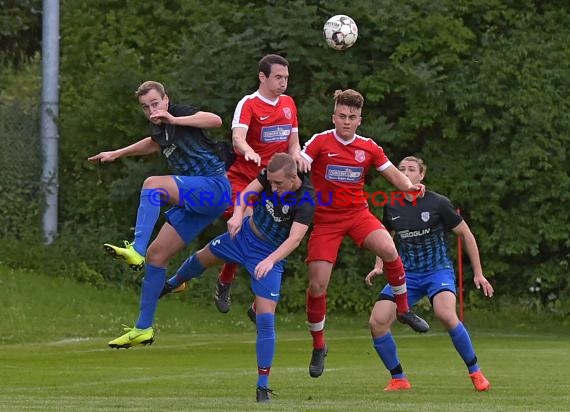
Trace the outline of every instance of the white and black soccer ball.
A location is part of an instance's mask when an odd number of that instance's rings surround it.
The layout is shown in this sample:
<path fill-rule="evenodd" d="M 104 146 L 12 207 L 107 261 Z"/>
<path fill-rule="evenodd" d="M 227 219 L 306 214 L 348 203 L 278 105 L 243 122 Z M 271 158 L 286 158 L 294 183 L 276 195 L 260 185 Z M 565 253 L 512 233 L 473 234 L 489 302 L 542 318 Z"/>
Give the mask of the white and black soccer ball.
<path fill-rule="evenodd" d="M 343 50 L 349 48 L 356 42 L 358 35 L 358 27 L 351 17 L 344 15 L 335 15 L 326 22 L 323 28 L 323 34 L 328 46 L 336 50 Z"/>

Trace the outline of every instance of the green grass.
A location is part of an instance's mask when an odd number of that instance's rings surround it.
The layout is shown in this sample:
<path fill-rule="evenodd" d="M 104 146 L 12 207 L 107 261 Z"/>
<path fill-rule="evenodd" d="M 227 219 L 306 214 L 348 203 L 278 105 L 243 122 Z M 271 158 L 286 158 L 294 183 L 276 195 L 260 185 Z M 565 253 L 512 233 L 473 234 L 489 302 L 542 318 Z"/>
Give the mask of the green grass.
<path fill-rule="evenodd" d="M 66 280 L 0 268 L 0 286 L 2 343 L 0 347 L 0 411 L 140 411 L 255 410 L 382 411 L 565 411 L 570 409 L 570 347 L 567 334 L 537 333 L 532 328 L 511 332 L 500 329 L 471 329 L 481 367 L 493 384 L 489 393 L 475 393 L 464 366 L 453 348 L 447 335 L 437 327 L 425 336 L 417 335 L 397 324 L 394 331 L 403 364 L 413 386 L 411 391 L 403 393 L 386 393 L 382 391 L 389 377 L 373 349 L 366 327 L 366 316 L 330 315 L 327 336 L 330 350 L 324 375 L 317 379 L 309 378 L 307 369 L 311 346 L 302 315 L 277 316 L 277 352 L 271 376 L 271 387 L 278 393 L 271 405 L 256 405 L 255 400 L 256 367 L 255 360 L 255 329 L 246 318 L 243 307 L 234 307 L 228 315 L 219 315 L 213 306 L 201 307 L 179 298 L 162 301 L 157 318 L 156 342 L 152 346 L 118 350 L 109 349 L 105 343 L 121 333 L 120 323 L 132 323 L 137 312 L 138 297 L 130 291 L 98 290 Z"/>

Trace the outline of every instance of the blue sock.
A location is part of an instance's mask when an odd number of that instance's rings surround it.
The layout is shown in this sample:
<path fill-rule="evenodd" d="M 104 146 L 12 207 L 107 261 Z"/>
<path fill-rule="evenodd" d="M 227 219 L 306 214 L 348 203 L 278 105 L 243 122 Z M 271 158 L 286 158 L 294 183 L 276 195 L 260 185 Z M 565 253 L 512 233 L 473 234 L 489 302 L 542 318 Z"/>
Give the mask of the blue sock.
<path fill-rule="evenodd" d="M 145 329 L 152 326 L 158 302 L 158 299 L 164 285 L 166 274 L 166 268 L 157 267 L 147 263 L 145 266 L 145 275 L 143 279 L 140 302 L 140 310 L 139 317 L 135 325 L 138 329 Z"/>
<path fill-rule="evenodd" d="M 174 287 L 178 287 L 184 282 L 200 276 L 205 271 L 205 267 L 200 263 L 196 256 L 195 252 L 190 258 L 186 259 L 183 263 L 178 269 L 175 275 L 170 278 L 167 282 Z"/>
<path fill-rule="evenodd" d="M 391 374 L 393 378 L 405 378 L 398 356 L 396 344 L 391 332 L 388 333 L 380 337 L 373 339 L 373 345 L 375 349 L 385 366 Z"/>
<path fill-rule="evenodd" d="M 275 317 L 273 313 L 265 313 L 256 315 L 257 334 L 256 347 L 258 370 L 258 378 L 257 387 L 268 388 L 269 373 L 273 360 L 275 352 L 275 342 L 276 338 L 275 333 Z"/>
<path fill-rule="evenodd" d="M 477 360 L 473 346 L 469 335 L 463 324 L 464 323 L 459 322 L 457 326 L 453 329 L 448 331 L 452 341 L 457 351 L 458 352 L 468 368 L 470 374 L 480 369 L 478 365 Z"/>
<path fill-rule="evenodd" d="M 147 248 L 156 223 L 160 214 L 161 205 L 153 195 L 156 194 L 156 189 L 142 189 L 140 197 L 140 201 L 137 214 L 134 238 L 134 248 L 141 256 L 146 256 L 146 250 Z"/>

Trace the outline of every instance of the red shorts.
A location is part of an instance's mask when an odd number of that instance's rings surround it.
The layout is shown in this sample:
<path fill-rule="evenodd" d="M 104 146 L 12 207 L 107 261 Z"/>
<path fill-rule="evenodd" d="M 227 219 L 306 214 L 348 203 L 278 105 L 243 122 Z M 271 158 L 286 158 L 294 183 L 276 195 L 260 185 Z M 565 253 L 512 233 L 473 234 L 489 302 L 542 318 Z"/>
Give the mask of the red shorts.
<path fill-rule="evenodd" d="M 341 243 L 344 237 L 349 236 L 360 248 L 368 235 L 374 231 L 385 228 L 378 218 L 372 214 L 368 208 L 349 213 L 349 216 L 342 212 L 342 216 L 338 216 L 340 212 L 333 212 L 329 211 L 320 214 L 317 212 L 314 218 L 313 228 L 308 243 L 308 251 L 307 262 L 321 260 L 335 263 Z"/>
<path fill-rule="evenodd" d="M 236 202 L 237 194 L 242 192 L 258 175 L 258 173 L 252 176 L 239 172 L 235 168 L 231 167 L 228 171 L 227 175 L 231 185 L 232 191 L 232 203 L 226 210 L 223 215 L 224 220 L 228 220 L 232 216 L 234 208 L 233 206 Z"/>

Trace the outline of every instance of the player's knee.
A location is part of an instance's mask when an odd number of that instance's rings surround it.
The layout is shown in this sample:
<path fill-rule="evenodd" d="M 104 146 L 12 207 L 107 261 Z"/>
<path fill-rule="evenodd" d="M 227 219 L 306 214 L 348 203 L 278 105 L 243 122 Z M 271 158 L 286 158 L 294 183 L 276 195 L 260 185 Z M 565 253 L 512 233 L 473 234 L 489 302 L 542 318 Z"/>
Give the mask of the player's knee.
<path fill-rule="evenodd" d="M 152 177 L 148 177 L 144 180 L 142 188 L 145 189 L 155 188 L 159 187 L 160 183 L 160 177 L 156 176 L 150 176 Z"/>
<path fill-rule="evenodd" d="M 146 262 L 155 266 L 164 267 L 168 262 L 168 254 L 159 247 L 151 243 L 147 250 L 146 257 Z"/>
<path fill-rule="evenodd" d="M 315 281 L 310 281 L 308 289 L 310 295 L 314 297 L 320 296 L 326 293 L 327 289 L 327 284 L 321 282 Z"/>
<path fill-rule="evenodd" d="M 392 262 L 398 258 L 398 254 L 397 250 L 393 242 L 391 244 L 387 244 L 383 245 L 377 253 L 378 256 L 385 262 Z"/>
<path fill-rule="evenodd" d="M 373 336 L 381 336 L 388 332 L 390 328 L 393 321 L 390 316 L 388 316 L 386 312 L 382 312 L 378 310 L 373 310 L 370 316 L 369 321 L 369 327 Z"/>
<path fill-rule="evenodd" d="M 451 309 L 442 309 L 438 310 L 434 310 L 434 314 L 437 319 L 441 322 L 442 326 L 447 330 L 453 329 L 458 324 L 459 320 L 455 311 Z"/>

